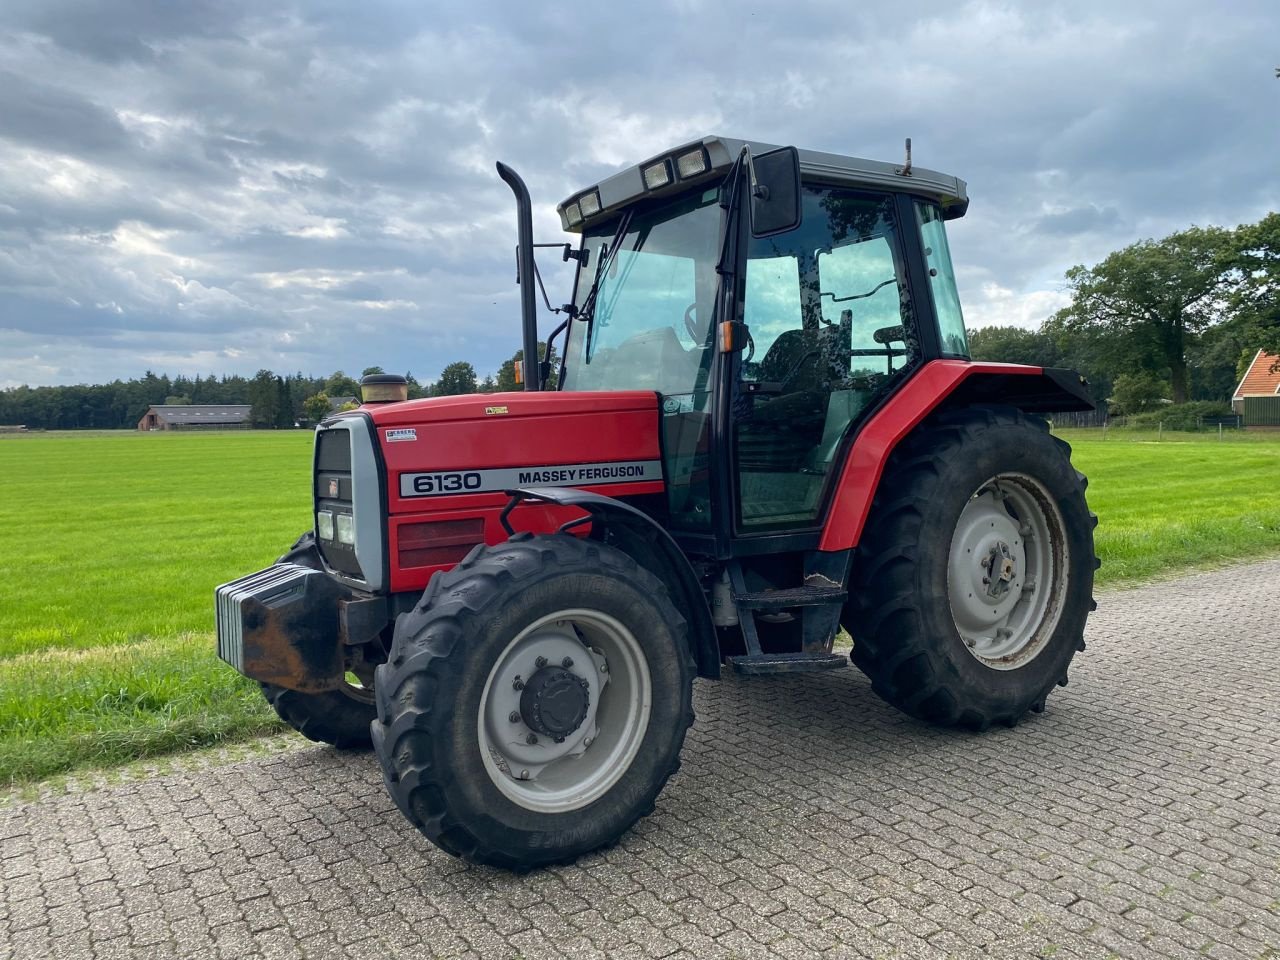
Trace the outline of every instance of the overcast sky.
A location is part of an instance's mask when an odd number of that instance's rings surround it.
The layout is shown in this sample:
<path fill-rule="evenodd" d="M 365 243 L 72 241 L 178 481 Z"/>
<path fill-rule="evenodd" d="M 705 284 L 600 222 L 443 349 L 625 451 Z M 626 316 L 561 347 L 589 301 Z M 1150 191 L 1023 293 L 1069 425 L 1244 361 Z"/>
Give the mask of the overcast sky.
<path fill-rule="evenodd" d="M 916 163 L 965 178 L 973 200 L 968 217 L 949 226 L 969 325 L 1037 323 L 1063 303 L 1062 272 L 1126 244 L 1196 223 L 1234 226 L 1280 208 L 1280 5 L 1273 0 L 1047 3 L 786 1 L 600 3 L 238 2 L 231 0 L 6 0 L 0 8 L 0 386 L 104 381 L 144 373 L 354 372 L 373 364 L 432 380 L 449 360 L 469 359 L 483 377 L 520 345 L 513 198 L 492 170 L 499 158 L 521 171 L 534 195 L 538 240 L 560 240 L 554 203 L 616 169 L 708 132 L 896 161 L 911 135 Z M 569 296 L 563 274 L 546 270 L 554 303 Z"/>

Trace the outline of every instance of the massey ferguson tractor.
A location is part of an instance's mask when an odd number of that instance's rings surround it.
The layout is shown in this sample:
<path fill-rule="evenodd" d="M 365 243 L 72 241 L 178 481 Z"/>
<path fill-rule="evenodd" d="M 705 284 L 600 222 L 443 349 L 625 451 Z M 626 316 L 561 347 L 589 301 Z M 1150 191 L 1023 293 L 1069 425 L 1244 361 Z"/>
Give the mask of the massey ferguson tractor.
<path fill-rule="evenodd" d="M 980 731 L 1042 710 L 1054 685 L 1064 685 L 1092 606 L 1094 524 L 1082 477 L 1038 413 L 1092 408 L 1083 379 L 1067 370 L 970 361 L 945 226 L 968 208 L 965 182 L 906 163 L 899 165 L 708 136 L 659 155 L 576 193 L 558 206 L 563 228 L 581 239 L 561 251 L 577 272 L 572 299 L 548 340 L 562 358 L 556 370 L 539 358 L 531 200 L 515 171 L 497 166 L 517 198 L 524 355 L 522 392 L 409 400 L 402 377 L 365 377 L 363 407 L 329 417 L 316 428 L 313 469 L 314 528 L 274 565 L 216 589 L 218 655 L 257 682 L 281 718 L 309 738 L 345 748 L 373 743 L 390 794 L 406 817 L 441 849 L 474 862 L 521 870 L 565 862 L 613 842 L 655 806 L 693 721 L 693 678 L 818 672 L 848 665 L 832 645 L 842 626 L 853 639 L 851 659 L 888 703 L 925 722 Z"/>

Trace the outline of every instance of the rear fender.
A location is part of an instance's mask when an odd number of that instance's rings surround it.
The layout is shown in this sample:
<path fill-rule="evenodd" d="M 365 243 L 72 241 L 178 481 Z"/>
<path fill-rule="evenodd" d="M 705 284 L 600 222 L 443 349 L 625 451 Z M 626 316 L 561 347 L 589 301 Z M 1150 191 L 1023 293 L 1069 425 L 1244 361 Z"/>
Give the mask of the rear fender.
<path fill-rule="evenodd" d="M 509 491 L 516 500 L 532 500 L 579 508 L 591 516 L 591 538 L 606 542 L 631 556 L 637 563 L 662 580 L 673 601 L 689 623 L 691 649 L 699 676 L 717 680 L 720 675 L 720 654 L 707 600 L 698 578 L 684 553 L 667 532 L 645 513 L 623 502 L 600 494 L 578 489 L 558 487 L 541 487 Z"/>
<path fill-rule="evenodd" d="M 1069 369 L 953 360 L 937 360 L 927 363 L 863 425 L 846 457 L 818 549 L 832 551 L 856 548 L 887 461 L 900 442 L 930 413 L 943 408 L 999 403 L 1038 413 L 1094 409 L 1084 378 Z"/>

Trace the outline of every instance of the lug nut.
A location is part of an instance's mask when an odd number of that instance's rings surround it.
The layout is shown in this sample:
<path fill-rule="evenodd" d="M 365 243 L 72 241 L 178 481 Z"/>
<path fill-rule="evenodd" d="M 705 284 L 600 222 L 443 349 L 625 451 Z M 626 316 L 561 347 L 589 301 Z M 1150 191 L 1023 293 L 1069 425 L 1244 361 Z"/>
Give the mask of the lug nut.
<path fill-rule="evenodd" d="M 512 711 L 509 715 L 509 721 L 512 723 L 518 723 L 521 719 L 521 714 L 517 711 Z"/>
<path fill-rule="evenodd" d="M 526 737 L 526 743 L 530 745 L 534 745 L 538 742 L 538 738 L 536 734 L 531 732 Z"/>
<path fill-rule="evenodd" d="M 590 747 L 593 742 L 594 738 L 589 737 L 583 740 L 583 745 L 584 749 Z"/>
<path fill-rule="evenodd" d="M 519 780 L 528 780 L 530 775 L 528 769 L 522 769 L 519 774 Z"/>
<path fill-rule="evenodd" d="M 574 664 L 574 660 L 570 657 L 567 656 L 562 659 L 561 666 L 565 669 L 570 669 Z"/>
<path fill-rule="evenodd" d="M 599 672 L 604 674 L 609 672 L 609 668 L 607 662 L 602 662 L 599 667 Z"/>
<path fill-rule="evenodd" d="M 548 662 L 546 657 L 542 656 L 538 656 L 535 661 L 535 667 L 540 669 L 546 666 Z"/>
<path fill-rule="evenodd" d="M 512 685 L 514 690 L 518 691 L 523 689 L 525 684 L 522 678 L 517 675 L 514 680 Z"/>

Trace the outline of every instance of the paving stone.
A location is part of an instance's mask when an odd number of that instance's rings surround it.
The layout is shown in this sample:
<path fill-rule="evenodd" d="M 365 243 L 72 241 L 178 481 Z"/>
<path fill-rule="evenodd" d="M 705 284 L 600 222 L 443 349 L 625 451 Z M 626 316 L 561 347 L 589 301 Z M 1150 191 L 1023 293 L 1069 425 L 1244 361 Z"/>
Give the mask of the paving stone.
<path fill-rule="evenodd" d="M 66 957 L 461 958 L 897 957 L 920 958 L 1280 957 L 1280 639 L 1276 629 L 1280 558 L 1104 595 L 1066 689 L 1053 691 L 1046 714 L 982 736 L 929 729 L 883 705 L 854 669 L 810 677 L 734 678 L 696 685 L 697 722 L 686 743 L 683 768 L 660 798 L 658 810 L 614 847 L 567 866 L 522 876 L 466 865 L 434 849 L 395 812 L 370 756 L 310 747 L 257 759 L 0 808 L 0 958 Z"/>

